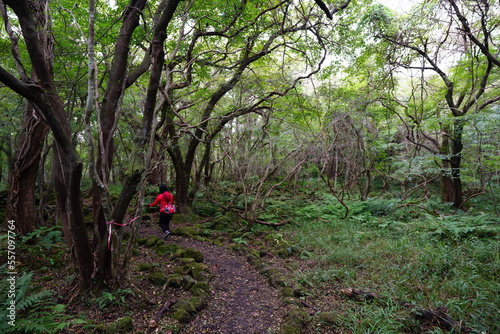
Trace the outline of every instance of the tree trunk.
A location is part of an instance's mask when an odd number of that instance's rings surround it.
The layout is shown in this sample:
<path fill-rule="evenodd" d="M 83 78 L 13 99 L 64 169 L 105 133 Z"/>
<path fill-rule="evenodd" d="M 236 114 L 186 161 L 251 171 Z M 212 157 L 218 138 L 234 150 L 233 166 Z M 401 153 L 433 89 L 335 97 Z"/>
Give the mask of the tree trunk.
<path fill-rule="evenodd" d="M 450 150 L 449 135 L 449 131 L 448 126 L 442 129 L 441 141 L 439 151 L 439 153 L 441 156 L 442 165 L 441 170 L 441 200 L 446 203 L 453 202 L 454 195 L 453 184 L 452 176 L 450 170 L 451 167 L 450 162 Z"/>
<path fill-rule="evenodd" d="M 453 190 L 453 204 L 456 209 L 461 208 L 463 204 L 463 192 L 461 178 L 461 159 L 463 147 L 462 135 L 464 128 L 464 123 L 462 117 L 456 117 L 454 123 L 454 127 L 452 149 L 452 155 L 450 158 L 450 164 L 452 180 Z"/>
<path fill-rule="evenodd" d="M 38 225 L 35 212 L 37 206 L 35 200 L 35 192 L 36 180 L 43 147 L 49 128 L 35 113 L 33 105 L 29 102 L 23 123 L 24 132 L 19 138 L 17 145 L 17 149 L 10 166 L 9 183 L 9 188 L 6 212 L 6 220 L 14 220 L 17 234 L 25 235 L 33 231 Z"/>
<path fill-rule="evenodd" d="M 131 84 L 131 80 L 126 80 L 129 47 L 132 35 L 139 24 L 139 19 L 147 0 L 132 0 L 125 13 L 119 39 L 117 40 L 110 77 L 104 99 L 100 120 L 101 127 L 106 129 L 100 142 L 100 153 L 96 164 L 98 177 L 100 182 L 99 189 L 100 193 L 93 195 L 97 213 L 96 224 L 98 228 L 98 256 L 99 280 L 109 288 L 117 288 L 120 270 L 125 269 L 120 267 L 120 227 L 112 228 L 111 240 L 114 244 L 113 253 L 107 245 L 108 222 L 123 223 L 129 205 L 132 199 L 137 193 L 138 186 L 145 172 L 149 167 L 151 151 L 147 145 L 150 140 L 151 132 L 155 123 L 156 115 L 155 110 L 160 80 L 165 60 L 163 45 L 166 38 L 166 31 L 180 0 L 166 0 L 158 7 L 162 9 L 161 15 L 155 25 L 150 51 L 151 67 L 146 99 L 144 105 L 142 131 L 136 135 L 134 141 L 135 145 L 127 167 L 127 178 L 117 202 L 110 213 L 111 203 L 108 208 L 102 208 L 101 201 L 97 204 L 95 200 L 104 196 L 109 203 L 109 194 L 107 187 L 109 180 L 109 171 L 112 164 L 113 152 L 112 138 L 118 117 L 115 112 L 119 107 L 119 100 L 126 86 Z"/>
<path fill-rule="evenodd" d="M 4 0 L 5 4 L 12 8 L 19 20 L 36 82 L 32 80 L 21 81 L 12 75 L 2 67 L 0 67 L 0 80 L 14 91 L 35 104 L 39 116 L 44 119 L 51 129 L 57 144 L 59 159 L 54 162 L 61 164 L 61 170 L 68 170 L 68 179 L 64 179 L 68 196 L 67 200 L 69 211 L 72 237 L 75 248 L 81 289 L 90 288 L 93 263 L 83 216 L 80 189 L 80 183 L 82 172 L 82 162 L 72 143 L 69 133 L 70 126 L 65 116 L 62 100 L 55 89 L 52 64 L 53 58 L 53 43 L 46 24 L 49 12 L 48 7 L 48 2 L 44 1 L 39 2 L 24 0 Z"/>

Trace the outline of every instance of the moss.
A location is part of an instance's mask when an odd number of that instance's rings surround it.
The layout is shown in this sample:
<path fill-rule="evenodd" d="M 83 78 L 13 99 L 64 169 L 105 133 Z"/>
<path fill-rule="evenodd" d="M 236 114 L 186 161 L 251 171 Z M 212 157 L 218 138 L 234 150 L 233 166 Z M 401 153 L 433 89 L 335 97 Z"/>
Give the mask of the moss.
<path fill-rule="evenodd" d="M 181 288 L 183 285 L 183 276 L 179 274 L 175 273 L 176 274 L 171 274 L 167 276 L 166 283 L 165 283 L 168 287 L 177 288 Z"/>
<path fill-rule="evenodd" d="M 284 280 L 280 275 L 276 274 L 272 275 L 270 275 L 268 279 L 270 285 L 275 288 L 285 287 L 286 286 L 286 282 Z"/>
<path fill-rule="evenodd" d="M 209 271 L 209 267 L 206 265 L 202 263 L 192 263 L 185 267 L 187 267 L 187 273 L 193 277 L 193 278 L 198 280 L 202 280 L 207 277 L 206 275 L 201 273 L 207 272 L 206 273 L 210 272 Z"/>
<path fill-rule="evenodd" d="M 184 275 L 182 278 L 182 288 L 185 290 L 189 290 L 193 287 L 196 282 L 195 279 L 188 275 Z"/>
<path fill-rule="evenodd" d="M 172 259 L 176 259 L 183 258 L 184 256 L 184 250 L 183 248 L 179 248 L 175 250 L 175 251 L 171 256 Z"/>
<path fill-rule="evenodd" d="M 298 306 L 302 305 L 301 300 L 297 298 L 291 297 L 285 297 L 283 300 L 286 305 L 294 305 Z"/>
<path fill-rule="evenodd" d="M 180 299 L 172 308 L 173 311 L 172 318 L 182 323 L 186 323 L 191 321 L 196 313 L 196 309 L 194 305 L 189 301 L 185 299 Z"/>
<path fill-rule="evenodd" d="M 159 245 L 158 244 L 154 246 L 154 250 L 157 255 L 162 257 L 164 256 L 171 255 L 172 253 L 170 247 L 167 247 L 170 245 L 167 245 L 163 244 Z"/>
<path fill-rule="evenodd" d="M 281 289 L 281 292 L 283 296 L 288 297 L 293 297 L 294 295 L 294 290 L 292 288 L 288 287 L 285 287 Z"/>
<path fill-rule="evenodd" d="M 186 272 L 184 268 L 185 267 L 178 266 L 180 267 L 176 267 L 174 270 L 174 273 L 177 274 L 181 275 L 181 276 L 185 274 Z"/>
<path fill-rule="evenodd" d="M 247 263 L 248 262 L 252 265 L 253 265 L 257 264 L 260 260 L 260 259 L 250 254 L 249 254 L 246 259 L 247 259 Z"/>
<path fill-rule="evenodd" d="M 309 317 L 306 312 L 305 312 L 296 306 L 292 306 L 287 314 L 283 323 L 280 329 L 280 334 L 298 334 L 302 333 L 303 324 L 309 321 Z"/>
<path fill-rule="evenodd" d="M 203 296 L 207 295 L 210 291 L 209 284 L 206 282 L 196 282 L 198 283 L 194 284 L 191 290 L 194 296 Z"/>
<path fill-rule="evenodd" d="M 233 244 L 229 246 L 230 249 L 236 252 L 241 255 L 245 255 L 247 253 L 246 246 L 242 244 Z"/>
<path fill-rule="evenodd" d="M 156 263 L 148 264 L 150 263 L 139 263 L 137 267 L 137 270 L 140 271 L 149 271 L 154 267 L 159 265 Z"/>
<path fill-rule="evenodd" d="M 184 256 L 182 256 L 188 258 L 192 258 L 196 261 L 194 262 L 203 262 L 204 258 L 203 254 L 199 251 L 198 251 L 193 248 L 188 248 L 184 250 Z"/>
<path fill-rule="evenodd" d="M 294 292 L 294 296 L 297 297 L 303 297 L 309 295 L 309 294 L 305 289 L 303 286 L 298 283 L 295 283 L 293 286 Z"/>
<path fill-rule="evenodd" d="M 324 324 L 330 326 L 337 324 L 339 321 L 338 314 L 337 314 L 333 312 L 318 312 L 313 316 L 312 321 L 315 323 Z"/>
<path fill-rule="evenodd" d="M 268 266 L 261 268 L 259 271 L 260 274 L 267 277 L 271 277 L 273 275 L 277 274 L 278 271 L 276 269 L 269 266 Z"/>
<path fill-rule="evenodd" d="M 193 296 L 190 300 L 190 302 L 197 311 L 200 311 L 207 306 L 207 300 L 205 297 L 199 296 Z"/>
<path fill-rule="evenodd" d="M 192 258 L 182 258 L 178 261 L 180 261 L 181 265 L 188 265 L 192 263 L 195 263 L 195 260 Z"/>
<path fill-rule="evenodd" d="M 277 256 L 283 259 L 285 259 L 289 257 L 290 255 L 289 250 L 288 252 L 287 248 L 281 247 L 279 247 L 275 252 Z"/>
<path fill-rule="evenodd" d="M 161 286 L 165 284 L 167 280 L 166 279 L 163 273 L 159 272 L 154 272 L 148 276 L 148 280 L 154 285 L 157 286 Z"/>
<path fill-rule="evenodd" d="M 163 244 L 163 240 L 159 238 L 156 236 L 150 236 L 145 240 L 144 245 L 145 246 L 149 248 L 153 247 L 158 244 Z"/>
<path fill-rule="evenodd" d="M 98 333 L 112 334 L 117 333 L 128 333 L 132 331 L 133 329 L 133 322 L 132 318 L 127 316 L 128 317 L 121 318 L 114 322 L 105 324 L 98 324 L 95 328 Z"/>
<path fill-rule="evenodd" d="M 172 232 L 176 235 L 180 235 L 185 236 L 191 238 L 194 236 L 199 234 L 198 230 L 191 226 L 183 226 L 178 228 L 177 228 Z"/>

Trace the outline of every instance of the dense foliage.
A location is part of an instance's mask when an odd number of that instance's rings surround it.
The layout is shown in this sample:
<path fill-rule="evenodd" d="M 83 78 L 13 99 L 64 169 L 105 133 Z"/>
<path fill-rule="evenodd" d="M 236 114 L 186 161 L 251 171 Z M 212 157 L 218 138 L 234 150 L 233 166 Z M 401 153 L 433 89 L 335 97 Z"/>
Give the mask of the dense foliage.
<path fill-rule="evenodd" d="M 500 116 L 498 7 L 494 1 L 425 0 L 402 12 L 371 1 L 254 0 L 242 1 L 188 1 L 170 0 L 90 1 L 84 4 L 67 1 L 2 0 L 0 10 L 4 24 L 0 34 L 0 116 L 0 178 L 3 227 L 14 226 L 19 245 L 50 267 L 69 249 L 76 274 L 73 298 L 86 291 L 121 290 L 141 221 L 132 217 L 145 217 L 144 205 L 159 182 L 171 186 L 181 214 L 211 217 L 215 224 L 228 224 L 239 231 L 238 244 L 259 228 L 278 227 L 286 241 L 325 264 L 321 272 L 317 267 L 298 275 L 304 285 L 338 280 L 371 288 L 426 306 L 445 300 L 459 318 L 468 318 L 481 332 L 498 318 L 498 278 L 498 218 L 500 214 Z M 37 305 L 46 301 L 48 294 L 25 295 L 34 268 L 26 268 L 16 301 Z M 132 237 L 125 239 L 120 224 L 109 230 L 110 223 L 131 223 Z M 370 330 L 375 319 L 363 324 L 345 323 L 354 331 Z M 396 321 L 387 328 L 398 331 L 404 325 Z M 368 308 L 360 312 L 379 312 Z"/>

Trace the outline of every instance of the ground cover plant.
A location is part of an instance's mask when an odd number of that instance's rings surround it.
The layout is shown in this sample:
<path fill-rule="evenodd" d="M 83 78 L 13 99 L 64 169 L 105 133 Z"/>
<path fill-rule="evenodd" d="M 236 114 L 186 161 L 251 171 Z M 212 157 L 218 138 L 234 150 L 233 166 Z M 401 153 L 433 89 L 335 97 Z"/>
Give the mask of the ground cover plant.
<path fill-rule="evenodd" d="M 336 287 L 337 294 L 342 288 L 354 288 L 373 292 L 389 298 L 381 303 L 353 303 L 349 307 L 345 307 L 339 319 L 342 327 L 356 333 L 399 333 L 412 329 L 417 332 L 418 324 L 410 320 L 400 302 L 410 303 L 426 309 L 446 308 L 453 319 L 460 319 L 478 332 L 494 333 L 500 331 L 500 280 L 499 241 L 500 229 L 500 218 L 485 213 L 461 212 L 455 215 L 446 204 L 439 207 L 441 214 L 431 214 L 426 211 L 409 207 L 390 199 L 372 199 L 362 202 L 350 202 L 350 215 L 343 220 L 343 208 L 332 196 L 325 196 L 320 200 L 295 206 L 301 209 L 293 211 L 294 223 L 286 226 L 281 232 L 288 242 L 306 250 L 310 265 L 299 271 L 296 279 L 314 288 L 319 299 L 326 287 Z M 427 206 L 434 206 L 430 200 Z"/>
<path fill-rule="evenodd" d="M 454 331 L 422 324 L 414 314 L 420 310 L 441 310 L 474 333 L 494 333 L 499 330 L 500 280 L 499 242 L 500 218 L 473 208 L 466 212 L 458 211 L 430 200 L 415 207 L 394 199 L 370 198 L 365 201 L 348 200 L 349 215 L 345 218 L 345 207 L 329 194 L 289 196 L 284 192 L 279 196 L 269 197 L 260 219 L 265 222 L 288 221 L 285 225 L 275 226 L 256 224 L 250 232 L 235 212 L 223 210 L 211 201 L 196 201 L 193 214 L 176 216 L 173 235 L 186 237 L 184 243 L 195 240 L 225 248 L 228 254 L 235 251 L 245 258 L 280 292 L 289 312 L 284 321 L 297 325 L 283 326 L 277 333 L 449 333 Z M 107 332 L 117 329 L 139 333 L 165 302 L 165 296 L 186 300 L 186 291 L 170 289 L 167 277 L 177 276 L 176 261 L 164 255 L 178 252 L 177 240 L 168 245 L 154 235 L 156 228 L 154 223 L 146 221 L 140 236 L 126 284 L 119 289 L 98 294 L 92 293 L 74 303 L 68 302 L 67 293 L 76 277 L 67 262 L 69 254 L 65 252 L 60 227 L 42 227 L 19 239 L 20 271 L 16 301 L 18 307 L 17 330 L 27 333 L 70 333 Z M 195 315 L 180 323 L 174 317 L 175 312 L 165 312 L 166 316 L 158 322 L 158 328 L 178 334 Z M 370 293 L 376 296 L 374 300 L 352 299 L 345 291 L 350 289 Z M 6 281 L 1 286 L 2 295 L 9 293 Z M 207 297 L 203 305 L 221 302 Z"/>

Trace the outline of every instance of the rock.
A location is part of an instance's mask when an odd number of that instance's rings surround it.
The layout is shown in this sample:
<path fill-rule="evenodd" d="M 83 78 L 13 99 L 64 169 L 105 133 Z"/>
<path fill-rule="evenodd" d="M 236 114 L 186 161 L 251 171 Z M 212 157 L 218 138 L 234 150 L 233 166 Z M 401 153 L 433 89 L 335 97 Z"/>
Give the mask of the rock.
<path fill-rule="evenodd" d="M 144 246 L 150 248 L 158 244 L 164 243 L 163 242 L 163 240 L 155 236 L 149 236 L 144 242 Z"/>
<path fill-rule="evenodd" d="M 193 278 L 189 275 L 184 275 L 182 278 L 182 288 L 185 290 L 190 290 L 192 286 L 193 287 L 196 282 L 194 278 Z"/>
<path fill-rule="evenodd" d="M 95 329 L 97 333 L 112 334 L 123 334 L 131 332 L 133 329 L 133 321 L 131 317 L 126 317 L 119 319 L 116 321 L 111 323 L 101 324 L 96 325 Z"/>
<path fill-rule="evenodd" d="M 179 274 L 175 273 L 176 274 L 171 274 L 167 276 L 166 282 L 165 284 L 169 287 L 175 288 L 179 288 L 183 287 L 183 276 Z"/>
<path fill-rule="evenodd" d="M 203 296 L 207 295 L 210 291 L 209 284 L 206 282 L 197 282 L 191 289 L 194 296 Z"/>
<path fill-rule="evenodd" d="M 184 250 L 184 256 L 182 257 L 189 258 L 193 258 L 195 262 L 203 262 L 204 258 L 203 253 L 194 249 L 195 248 L 188 248 Z"/>
<path fill-rule="evenodd" d="M 160 272 L 154 272 L 148 276 L 148 280 L 154 285 L 157 286 L 161 286 L 165 284 L 166 283 L 166 279 L 164 274 Z"/>
<path fill-rule="evenodd" d="M 195 312 L 196 314 L 196 309 L 190 301 L 184 299 L 180 299 L 172 308 L 173 311 L 172 318 L 182 323 L 186 323 L 191 321 L 193 319 Z"/>
<path fill-rule="evenodd" d="M 190 300 L 190 302 L 194 307 L 197 311 L 201 311 L 202 309 L 206 307 L 207 303 L 207 299 L 205 297 L 199 296 L 193 296 Z"/>
<path fill-rule="evenodd" d="M 298 334 L 302 333 L 302 324 L 307 322 L 309 319 L 309 317 L 306 312 L 305 312 L 296 306 L 292 306 L 287 314 L 283 323 L 280 329 L 280 334 Z"/>
<path fill-rule="evenodd" d="M 191 263 L 186 266 L 186 269 L 187 273 L 197 280 L 207 280 L 204 278 L 208 277 L 205 275 L 200 273 L 206 272 L 207 274 L 209 271 L 209 267 L 206 265 L 202 263 Z"/>

